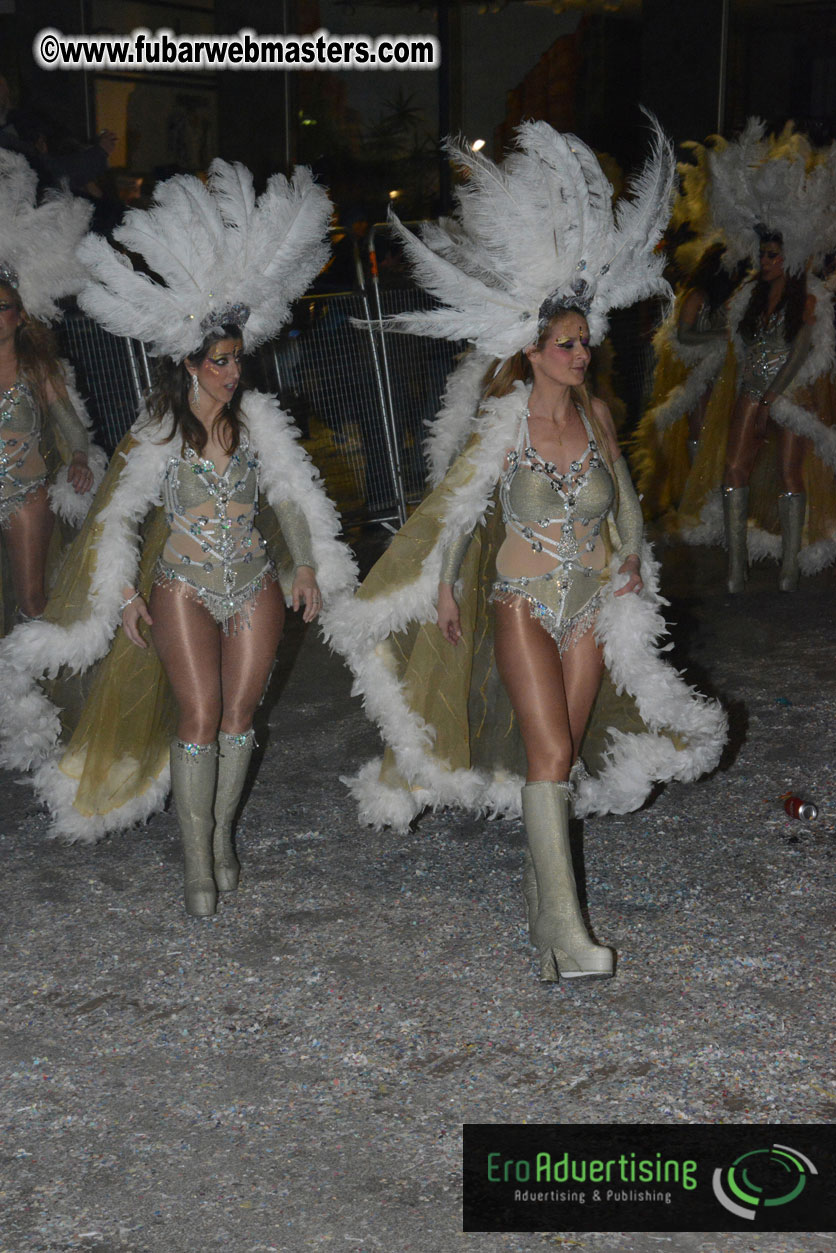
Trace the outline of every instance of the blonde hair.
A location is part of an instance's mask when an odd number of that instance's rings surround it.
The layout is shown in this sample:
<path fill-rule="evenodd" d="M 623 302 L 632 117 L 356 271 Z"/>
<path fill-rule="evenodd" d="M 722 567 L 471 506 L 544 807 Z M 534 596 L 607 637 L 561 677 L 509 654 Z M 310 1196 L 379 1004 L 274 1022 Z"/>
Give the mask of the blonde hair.
<path fill-rule="evenodd" d="M 516 382 L 533 383 L 533 373 L 529 358 L 523 349 L 504 361 L 494 360 L 483 377 L 482 390 L 482 400 L 501 397 L 511 393 Z M 576 406 L 583 411 L 589 424 L 595 442 L 612 480 L 614 491 L 614 511 L 618 509 L 618 484 L 615 476 L 613 459 L 608 439 L 594 413 L 591 394 L 585 384 L 571 387 L 570 394 Z M 554 314 L 536 340 L 536 347 L 539 351 L 553 332 L 555 324 L 571 310 L 565 310 Z"/>

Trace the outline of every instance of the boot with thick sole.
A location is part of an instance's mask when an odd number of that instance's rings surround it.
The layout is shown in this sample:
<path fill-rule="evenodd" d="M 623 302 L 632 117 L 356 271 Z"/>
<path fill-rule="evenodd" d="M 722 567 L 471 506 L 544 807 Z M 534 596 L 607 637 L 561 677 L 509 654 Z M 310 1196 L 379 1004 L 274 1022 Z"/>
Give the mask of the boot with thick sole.
<path fill-rule="evenodd" d="M 540 954 L 542 981 L 553 982 L 559 978 L 606 977 L 613 975 L 613 952 L 607 947 L 598 945 L 590 939 L 579 905 L 569 842 L 569 784 L 565 782 L 538 781 L 524 785 L 522 792 L 523 813 L 531 858 L 536 878 L 538 913 L 532 928 L 532 939 Z"/>

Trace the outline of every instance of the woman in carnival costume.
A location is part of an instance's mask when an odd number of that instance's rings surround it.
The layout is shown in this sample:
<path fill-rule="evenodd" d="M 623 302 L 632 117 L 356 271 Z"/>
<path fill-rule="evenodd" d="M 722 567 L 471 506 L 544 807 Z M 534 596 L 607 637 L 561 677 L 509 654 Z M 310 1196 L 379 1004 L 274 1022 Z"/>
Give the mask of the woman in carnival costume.
<path fill-rule="evenodd" d="M 656 365 L 650 405 L 637 428 L 631 456 L 645 517 L 652 520 L 679 505 L 691 465 L 696 457 L 706 410 L 714 387 L 727 357 L 726 304 L 744 275 L 740 266 L 731 275 L 722 267 L 723 243 L 715 242 L 707 246 L 678 292 L 674 311 L 654 335 Z"/>
<path fill-rule="evenodd" d="M 103 452 L 89 442 L 90 423 L 75 389 L 69 367 L 58 359 L 48 323 L 60 315 L 56 300 L 79 291 L 84 272 L 74 253 L 88 226 L 91 208 L 67 193 L 55 194 L 37 206 L 37 176 L 22 155 L 0 149 L 0 526 L 11 575 L 11 595 L 4 595 L 0 619 L 0 634 L 15 615 L 19 621 L 41 617 L 46 603 L 47 566 L 53 565 L 63 535 L 55 527 L 56 516 L 70 528 L 81 523 L 89 506 L 94 479 L 100 482 L 106 463 Z"/>
<path fill-rule="evenodd" d="M 710 155 L 712 217 L 726 244 L 725 262 L 730 267 L 745 259 L 758 267 L 757 276 L 742 286 L 729 303 L 727 356 L 706 412 L 703 438 L 682 496 L 676 524 L 682 537 L 693 543 L 725 541 L 728 551 L 728 591 L 743 592 L 749 557 L 781 556 L 780 590 L 795 590 L 801 573 L 815 573 L 836 559 L 836 494 L 832 488 L 836 456 L 831 376 L 834 364 L 834 329 L 831 296 L 811 271 L 815 263 L 833 246 L 835 229 L 832 209 L 836 187 L 836 145 L 823 154 L 814 154 L 801 142 L 775 155 L 762 123 L 753 118 L 737 141 Z"/>
<path fill-rule="evenodd" d="M 273 397 L 239 390 L 241 354 L 275 334 L 325 260 L 330 201 L 304 169 L 289 181 L 275 174 L 258 200 L 245 167 L 215 161 L 207 185 L 183 175 L 162 184 L 149 211 L 130 211 L 114 235 L 155 274 L 137 272 L 105 240 L 90 235 L 79 252 L 91 276 L 80 297 L 83 307 L 114 334 L 139 336 L 162 361 L 149 406 L 117 449 L 102 488 L 47 607 L 45 622 L 21 626 L 0 649 L 2 757 L 6 764 L 33 769 L 35 789 L 52 811 L 55 831 L 72 839 L 92 839 L 146 817 L 163 805 L 170 783 L 183 839 L 186 911 L 197 916 L 215 913 L 218 892 L 236 889 L 240 872 L 230 833 L 253 747 L 252 719 L 268 679 L 283 625 L 285 596 L 311 622 L 325 598 L 354 584 L 354 562 L 338 539 L 339 521 L 288 417 Z M 82 708 L 70 709 L 76 687 L 66 677 L 95 667 Z"/>
<path fill-rule="evenodd" d="M 708 400 L 724 363 L 726 353 L 725 304 L 743 274 L 729 275 L 722 265 L 723 243 L 710 217 L 708 154 L 714 148 L 723 149 L 726 140 L 712 135 L 706 145 L 694 142 L 684 144 L 692 159 L 678 163 L 679 188 L 668 229 L 673 236 L 687 232 L 690 237 L 673 249 L 673 267 L 683 278 L 678 287 L 674 308 L 658 329 L 652 341 L 656 360 L 650 404 L 637 428 L 630 455 L 646 519 L 663 517 L 678 505 L 697 449 Z"/>
<path fill-rule="evenodd" d="M 614 217 L 608 182 L 592 152 L 574 136 L 561 136 L 544 123 L 527 123 L 518 130 L 517 148 L 500 167 L 468 149 L 450 148 L 468 176 L 458 190 L 458 218 L 424 230 L 422 242 L 398 226 L 419 281 L 437 298 L 439 308 L 397 318 L 402 331 L 470 340 L 476 349 L 452 378 L 430 441 L 431 490 L 352 599 L 342 598 L 328 608 L 325 625 L 352 667 L 368 713 L 379 725 L 387 750 L 349 782 L 366 821 L 403 828 L 426 806 L 454 806 L 524 815 L 530 855 L 524 881 L 531 937 L 540 954 L 542 979 L 611 975 L 614 954 L 590 939 L 578 903 L 568 838 L 569 800 L 578 814 L 628 811 L 642 804 L 655 780 L 693 779 L 716 764 L 725 736 L 725 718 L 715 703 L 696 695 L 660 657 L 655 643 L 664 632 L 655 562 L 642 540 L 641 511 L 605 405 L 585 393 L 589 346 L 605 335 L 608 309 L 669 291 L 654 249 L 667 216 L 673 169 L 669 144 L 657 130 L 652 157 Z"/>

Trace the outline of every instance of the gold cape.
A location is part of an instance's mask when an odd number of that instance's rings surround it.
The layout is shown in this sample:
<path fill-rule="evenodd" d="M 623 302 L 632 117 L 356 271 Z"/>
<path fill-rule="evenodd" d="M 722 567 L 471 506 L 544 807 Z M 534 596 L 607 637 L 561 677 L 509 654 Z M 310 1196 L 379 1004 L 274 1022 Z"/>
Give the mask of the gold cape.
<path fill-rule="evenodd" d="M 520 386 L 510 395 L 484 404 L 469 440 L 438 487 L 431 492 L 392 541 L 351 602 L 344 598 L 331 608 L 331 639 L 355 672 L 355 687 L 380 729 L 385 747 L 382 759 L 370 762 L 349 782 L 364 818 L 377 825 L 405 826 L 424 806 L 457 805 L 482 811 L 519 812 L 519 791 L 525 775 L 525 756 L 516 720 L 496 669 L 493 650 L 493 614 L 487 599 L 495 576 L 495 556 L 505 532 L 494 494 L 506 449 L 514 446 L 527 392 Z M 641 596 L 614 597 L 610 581 L 595 631 L 604 645 L 605 673 L 581 749 L 592 778 L 581 785 L 577 812 L 625 812 L 641 804 L 656 780 L 695 778 L 715 766 L 725 741 L 725 717 L 717 704 L 693 692 L 658 654 L 664 632 L 655 561 L 645 545 L 642 570 L 647 591 Z M 458 535 L 474 529 L 460 572 L 461 641 L 453 647 L 436 627 L 434 603 L 443 551 Z"/>
<path fill-rule="evenodd" d="M 170 444 L 155 444 L 146 428 L 130 432 L 118 447 L 91 510 L 66 559 L 50 597 L 44 621 L 24 624 L 0 645 L 0 761 L 17 768 L 34 768 L 33 785 L 53 813 L 54 831 L 69 838 L 96 839 L 107 831 L 127 826 L 160 808 L 168 791 L 168 746 L 177 715 L 170 687 L 150 639 L 144 651 L 131 644 L 119 625 L 121 588 L 132 583 L 148 597 L 155 566 L 169 530 L 159 499 L 159 488 Z M 248 392 L 243 401 L 250 442 L 260 461 L 260 510 L 255 520 L 275 564 L 286 597 L 293 581 L 293 563 L 271 505 L 287 499 L 298 505 L 308 522 L 323 598 L 347 591 L 355 582 L 354 560 L 338 539 L 339 517 L 319 484 L 317 472 L 299 445 L 292 423 L 272 398 Z"/>

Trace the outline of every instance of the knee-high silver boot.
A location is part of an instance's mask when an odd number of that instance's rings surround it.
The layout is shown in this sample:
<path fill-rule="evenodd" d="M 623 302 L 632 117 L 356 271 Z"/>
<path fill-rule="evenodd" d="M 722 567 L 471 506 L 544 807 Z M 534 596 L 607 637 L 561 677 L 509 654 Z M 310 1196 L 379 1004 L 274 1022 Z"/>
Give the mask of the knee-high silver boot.
<path fill-rule="evenodd" d="M 214 831 L 213 840 L 214 874 L 218 889 L 223 893 L 236 890 L 239 881 L 240 865 L 232 844 L 232 824 L 245 781 L 255 741 L 254 733 L 251 729 L 241 734 L 219 733 L 219 750 L 217 784 L 214 809 Z"/>
<path fill-rule="evenodd" d="M 524 857 L 524 863 L 522 881 L 522 889 L 525 905 L 530 941 L 535 945 L 535 925 L 539 910 L 539 901 L 535 868 L 530 851 L 526 850 Z"/>
<path fill-rule="evenodd" d="M 175 737 L 170 744 L 171 784 L 181 835 L 184 859 L 184 891 L 186 912 L 194 916 L 208 916 L 216 913 L 217 889 L 213 873 L 212 847 L 213 825 L 213 810 L 217 777 L 218 747 L 216 741 L 206 745 L 189 744 Z"/>
<path fill-rule="evenodd" d="M 728 553 L 728 565 L 727 588 L 730 593 L 739 594 L 744 591 L 747 574 L 748 555 L 747 548 L 748 503 L 749 487 L 722 487 L 725 537 Z"/>
<path fill-rule="evenodd" d="M 524 863 L 522 881 L 522 888 L 531 943 L 535 945 L 534 927 L 539 911 L 539 903 L 536 874 L 530 851 L 526 850 L 524 857 Z M 589 778 L 589 773 L 582 758 L 578 757 L 571 769 L 569 775 L 569 805 L 571 817 L 572 798 L 583 781 Z"/>
<path fill-rule="evenodd" d="M 778 500 L 780 524 L 782 535 L 782 562 L 779 580 L 779 589 L 784 592 L 797 590 L 800 575 L 798 556 L 801 548 L 807 501 L 806 492 L 781 492 Z"/>
<path fill-rule="evenodd" d="M 579 906 L 569 843 L 569 783 L 541 781 L 527 784 L 522 789 L 523 812 L 529 847 L 536 877 L 538 912 L 532 928 L 532 938 L 541 955 L 541 979 L 554 982 L 558 977 L 605 977 L 613 974 L 613 954 L 609 948 L 595 944 L 589 937 Z"/>

